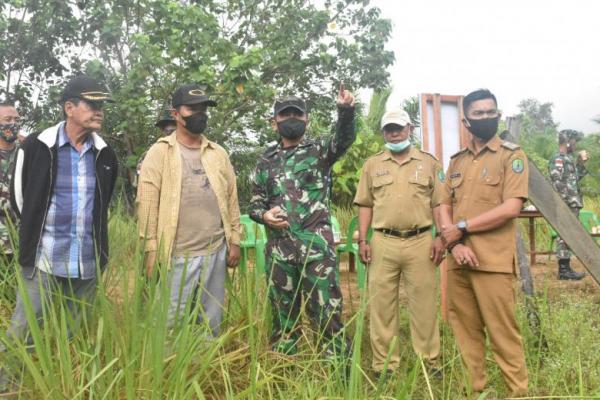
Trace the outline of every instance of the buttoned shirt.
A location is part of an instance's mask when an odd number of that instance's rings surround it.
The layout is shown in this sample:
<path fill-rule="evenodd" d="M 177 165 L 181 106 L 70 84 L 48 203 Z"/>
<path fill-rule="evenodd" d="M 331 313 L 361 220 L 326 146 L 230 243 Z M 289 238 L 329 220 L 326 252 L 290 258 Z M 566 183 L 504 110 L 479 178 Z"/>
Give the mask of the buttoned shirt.
<path fill-rule="evenodd" d="M 57 173 L 40 243 L 37 254 L 36 263 L 37 268 L 45 272 L 62 277 L 90 279 L 96 275 L 95 257 L 92 228 L 95 188 L 96 184 L 95 173 L 95 155 L 93 141 L 89 136 L 83 143 L 79 152 L 66 135 L 65 124 L 61 124 L 58 135 L 57 164 Z"/>
<path fill-rule="evenodd" d="M 509 142 L 504 142 L 496 135 L 477 153 L 472 143 L 452 157 L 446 175 L 446 184 L 442 203 L 452 207 L 453 222 L 456 223 L 460 220 L 473 218 L 493 209 L 511 198 L 528 199 L 528 168 L 526 156 L 518 146 Z M 483 232 L 468 233 L 464 243 L 473 250 L 480 264 L 478 270 L 494 272 L 514 273 L 514 256 L 516 247 L 515 234 L 515 220 L 511 219 L 494 229 Z M 467 268 L 457 264 L 453 257 L 448 257 L 448 269 Z"/>
<path fill-rule="evenodd" d="M 444 176 L 442 164 L 431 154 L 412 147 L 407 156 L 402 162 L 398 162 L 388 149 L 369 158 L 364 165 L 354 201 L 357 206 L 373 208 L 372 227 L 378 229 L 411 230 L 433 225 L 432 209 L 439 205 L 443 194 Z"/>

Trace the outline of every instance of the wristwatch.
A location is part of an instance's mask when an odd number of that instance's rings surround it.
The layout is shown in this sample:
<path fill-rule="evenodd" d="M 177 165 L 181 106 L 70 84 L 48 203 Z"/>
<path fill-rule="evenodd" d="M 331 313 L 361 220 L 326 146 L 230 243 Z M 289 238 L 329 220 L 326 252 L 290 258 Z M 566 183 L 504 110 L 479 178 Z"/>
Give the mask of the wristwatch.
<path fill-rule="evenodd" d="M 466 236 L 468 227 L 467 222 L 465 219 L 462 219 L 458 221 L 456 225 L 459 230 L 461 231 L 463 236 Z"/>

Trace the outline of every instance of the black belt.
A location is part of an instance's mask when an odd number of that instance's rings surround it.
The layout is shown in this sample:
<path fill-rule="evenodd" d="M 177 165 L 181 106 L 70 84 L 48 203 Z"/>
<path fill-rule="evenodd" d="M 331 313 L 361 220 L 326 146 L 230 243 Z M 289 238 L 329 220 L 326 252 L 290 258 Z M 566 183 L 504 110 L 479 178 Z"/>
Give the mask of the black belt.
<path fill-rule="evenodd" d="M 402 238 L 408 238 L 430 230 L 431 229 L 431 225 L 424 227 L 418 228 L 414 230 L 403 231 L 393 230 L 395 229 L 377 228 L 373 230 L 381 232 L 387 235 Z"/>

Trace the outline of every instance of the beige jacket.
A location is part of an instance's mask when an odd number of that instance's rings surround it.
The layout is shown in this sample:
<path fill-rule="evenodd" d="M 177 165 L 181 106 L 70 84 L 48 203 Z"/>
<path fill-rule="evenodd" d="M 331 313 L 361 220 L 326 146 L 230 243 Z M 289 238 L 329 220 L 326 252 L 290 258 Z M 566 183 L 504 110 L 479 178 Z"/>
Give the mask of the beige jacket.
<path fill-rule="evenodd" d="M 182 169 L 181 155 L 176 140 L 176 132 L 166 137 L 159 139 L 149 150 L 142 164 L 137 192 L 138 224 L 140 237 L 145 243 L 145 252 L 152 252 L 161 249 L 160 255 L 162 260 L 170 260 L 177 230 L 181 195 Z M 209 181 L 216 194 L 223 224 L 227 246 L 239 245 L 241 230 L 236 179 L 236 175 L 227 153 L 222 147 L 202 136 L 201 155 L 203 164 Z"/>

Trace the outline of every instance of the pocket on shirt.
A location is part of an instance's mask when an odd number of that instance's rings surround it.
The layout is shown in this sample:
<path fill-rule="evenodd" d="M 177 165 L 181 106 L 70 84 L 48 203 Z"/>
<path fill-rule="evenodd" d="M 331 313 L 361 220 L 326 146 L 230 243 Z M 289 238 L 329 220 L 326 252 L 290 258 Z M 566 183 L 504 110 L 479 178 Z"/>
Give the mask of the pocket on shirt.
<path fill-rule="evenodd" d="M 311 162 L 303 162 L 294 166 L 293 170 L 295 179 L 298 181 L 300 188 L 305 189 L 310 191 L 315 190 L 321 190 L 324 186 L 324 179 L 322 171 L 318 168 L 318 164 L 315 158 L 315 160 Z"/>
<path fill-rule="evenodd" d="M 376 196 L 385 196 L 391 194 L 391 188 L 394 181 L 392 175 L 387 174 L 389 175 L 385 175 L 372 177 L 372 181 L 373 193 Z"/>
<path fill-rule="evenodd" d="M 502 177 L 499 175 L 491 175 L 481 179 L 478 183 L 479 184 L 477 190 L 476 196 L 476 200 L 482 201 L 487 203 L 498 204 L 502 203 L 502 185 L 500 184 Z"/>

